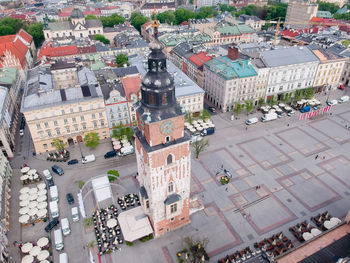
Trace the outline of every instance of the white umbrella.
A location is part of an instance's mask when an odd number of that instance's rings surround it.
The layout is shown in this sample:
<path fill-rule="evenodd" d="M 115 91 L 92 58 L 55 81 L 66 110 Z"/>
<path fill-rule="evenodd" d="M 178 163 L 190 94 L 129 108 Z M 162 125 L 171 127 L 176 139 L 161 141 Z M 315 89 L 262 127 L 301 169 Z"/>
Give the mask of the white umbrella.
<path fill-rule="evenodd" d="M 49 257 L 49 252 L 46 250 L 42 250 L 38 255 L 37 259 L 40 260 L 44 260 Z"/>
<path fill-rule="evenodd" d="M 32 169 L 28 171 L 28 175 L 33 175 L 37 172 L 36 169 Z"/>
<path fill-rule="evenodd" d="M 330 221 L 334 226 L 341 223 L 341 220 L 339 218 L 333 217 L 330 219 Z"/>
<path fill-rule="evenodd" d="M 194 125 L 198 123 L 195 119 L 194 121 L 192 121 L 193 126 Z"/>
<path fill-rule="evenodd" d="M 27 207 L 21 207 L 23 208 L 19 209 L 19 213 L 20 215 L 24 215 L 28 213 L 29 212 L 29 208 Z"/>
<path fill-rule="evenodd" d="M 191 124 L 188 122 L 184 122 L 185 127 L 186 126 L 189 126 Z"/>
<path fill-rule="evenodd" d="M 35 188 L 31 188 L 29 191 L 29 194 L 35 194 L 39 191 L 38 190 L 35 186 Z"/>
<path fill-rule="evenodd" d="M 280 108 L 276 105 L 272 106 L 272 108 L 276 109 Z"/>
<path fill-rule="evenodd" d="M 205 123 L 201 125 L 203 126 L 202 127 L 205 129 L 207 129 L 209 126 Z"/>
<path fill-rule="evenodd" d="M 46 187 L 45 183 L 41 183 L 37 185 L 37 188 L 40 190 L 47 188 Z"/>
<path fill-rule="evenodd" d="M 34 261 L 34 257 L 31 255 L 25 255 L 27 256 L 23 257 L 21 263 L 32 263 Z"/>
<path fill-rule="evenodd" d="M 31 201 L 28 206 L 28 207 L 32 209 L 33 208 L 37 207 L 38 203 L 38 201 Z"/>
<path fill-rule="evenodd" d="M 29 200 L 29 197 L 31 197 L 27 194 L 21 194 L 19 197 L 19 198 L 21 201 L 24 200 Z"/>
<path fill-rule="evenodd" d="M 19 204 L 21 208 L 22 207 L 28 206 L 29 202 L 29 200 L 22 200 L 22 202 L 21 200 Z"/>
<path fill-rule="evenodd" d="M 201 124 L 205 122 L 204 121 L 200 119 L 197 121 L 197 122 Z"/>
<path fill-rule="evenodd" d="M 121 145 L 118 145 L 114 146 L 114 149 L 119 150 L 121 147 Z"/>
<path fill-rule="evenodd" d="M 33 177 L 34 180 L 38 179 L 39 177 L 38 173 L 37 175 L 36 173 Z"/>
<path fill-rule="evenodd" d="M 25 253 L 29 253 L 30 251 L 33 247 L 32 243 L 28 242 L 24 244 L 23 245 L 21 249 L 22 252 Z"/>
<path fill-rule="evenodd" d="M 311 229 L 311 234 L 314 236 L 316 236 L 322 233 L 319 229 L 315 228 Z"/>
<path fill-rule="evenodd" d="M 31 209 L 30 210 L 28 213 L 29 216 L 33 216 L 36 215 L 37 211 L 38 213 L 38 210 L 36 207 Z"/>
<path fill-rule="evenodd" d="M 36 193 L 34 194 L 29 195 L 29 200 L 32 201 L 37 199 L 38 195 Z"/>
<path fill-rule="evenodd" d="M 47 194 L 47 190 L 46 189 L 42 189 L 40 190 L 39 190 L 37 194 L 39 195 L 37 196 L 46 195 Z"/>
<path fill-rule="evenodd" d="M 41 261 L 39 262 L 41 263 L 51 263 L 47 260 L 43 260 Z"/>
<path fill-rule="evenodd" d="M 23 175 L 20 177 L 21 182 L 22 181 L 27 180 L 29 178 L 27 174 Z"/>
<path fill-rule="evenodd" d="M 47 200 L 47 196 L 45 195 L 42 195 L 38 196 L 36 200 L 39 202 L 42 202 Z"/>
<path fill-rule="evenodd" d="M 324 223 L 324 227 L 327 229 L 329 229 L 333 227 L 332 223 L 328 220 L 327 219 Z"/>
<path fill-rule="evenodd" d="M 199 126 L 200 127 L 196 127 L 196 128 L 198 131 L 202 131 L 203 129 L 203 127 Z"/>
<path fill-rule="evenodd" d="M 29 215 L 23 215 L 19 217 L 19 222 L 23 224 L 27 223 L 29 219 Z"/>
<path fill-rule="evenodd" d="M 39 239 L 37 243 L 38 246 L 42 247 L 46 246 L 49 242 L 48 238 L 47 237 L 43 237 Z"/>
<path fill-rule="evenodd" d="M 117 220 L 115 219 L 109 219 L 107 222 L 107 227 L 112 228 L 116 226 L 117 224 Z"/>
<path fill-rule="evenodd" d="M 21 188 L 20 192 L 19 190 L 20 194 L 25 194 L 29 192 L 30 188 L 28 187 L 25 187 Z"/>
<path fill-rule="evenodd" d="M 31 180 L 33 180 L 33 175 L 28 175 L 28 179 Z"/>
<path fill-rule="evenodd" d="M 284 106 L 285 108 L 285 104 L 283 103 L 279 103 L 278 106 L 283 108 Z"/>
<path fill-rule="evenodd" d="M 40 211 L 39 209 L 37 213 L 36 213 L 38 217 L 38 218 L 42 218 L 46 217 L 47 213 L 47 209 L 41 209 Z"/>
<path fill-rule="evenodd" d="M 313 235 L 312 234 L 308 232 L 304 232 L 303 235 L 302 235 L 305 241 L 309 240 L 313 238 Z"/>
<path fill-rule="evenodd" d="M 39 203 L 38 203 L 37 207 L 38 209 L 42 209 L 46 208 L 48 204 L 46 203 L 48 202 L 41 202 Z"/>
<path fill-rule="evenodd" d="M 210 127 L 215 128 L 215 124 L 210 124 Z"/>
<path fill-rule="evenodd" d="M 115 142 L 114 140 L 113 145 L 118 145 L 119 143 L 120 142 Z"/>
<path fill-rule="evenodd" d="M 30 167 L 26 166 L 27 167 L 23 167 L 21 170 L 22 175 L 23 174 L 27 173 L 30 169 Z"/>
<path fill-rule="evenodd" d="M 30 250 L 29 254 L 30 252 L 30 255 L 34 256 L 38 256 L 41 251 L 41 248 L 39 246 L 35 246 Z"/>

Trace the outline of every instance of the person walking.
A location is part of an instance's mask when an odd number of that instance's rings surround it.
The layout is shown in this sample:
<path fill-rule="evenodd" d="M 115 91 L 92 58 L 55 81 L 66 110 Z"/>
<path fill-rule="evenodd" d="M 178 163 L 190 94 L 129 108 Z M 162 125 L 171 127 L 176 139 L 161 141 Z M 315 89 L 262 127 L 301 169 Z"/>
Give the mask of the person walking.
<path fill-rule="evenodd" d="M 315 161 L 318 157 L 318 156 L 317 154 L 315 157 Z"/>

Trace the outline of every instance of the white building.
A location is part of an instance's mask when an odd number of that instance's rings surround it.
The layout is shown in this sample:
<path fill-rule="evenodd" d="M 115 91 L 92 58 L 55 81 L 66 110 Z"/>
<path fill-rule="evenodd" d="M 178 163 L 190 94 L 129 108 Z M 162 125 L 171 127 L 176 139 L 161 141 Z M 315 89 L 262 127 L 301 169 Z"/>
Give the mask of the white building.
<path fill-rule="evenodd" d="M 12 169 L 8 160 L 4 154 L 0 151 L 0 198 L 1 202 L 0 209 L 0 218 L 1 222 L 7 231 L 9 230 L 10 224 L 10 213 L 9 215 L 10 207 L 10 187 L 12 175 Z M 0 235 L 0 242 L 2 246 L 3 241 L 1 238 L 1 232 Z M 0 258 L 1 260 L 1 255 L 0 253 Z M 1 225 L 0 228 L 1 230 Z"/>

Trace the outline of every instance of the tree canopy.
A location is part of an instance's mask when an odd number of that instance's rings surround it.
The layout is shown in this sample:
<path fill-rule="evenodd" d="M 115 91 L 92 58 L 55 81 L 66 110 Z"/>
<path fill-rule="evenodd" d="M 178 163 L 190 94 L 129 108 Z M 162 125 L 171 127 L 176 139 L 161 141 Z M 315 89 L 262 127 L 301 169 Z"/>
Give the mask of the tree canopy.
<path fill-rule="evenodd" d="M 332 13 L 332 14 L 336 13 L 336 11 L 340 8 L 337 4 L 325 2 L 319 1 L 317 1 L 318 5 L 318 10 L 321 11 L 328 11 Z"/>
<path fill-rule="evenodd" d="M 102 23 L 103 27 L 114 27 L 114 25 L 116 25 L 124 23 L 126 20 L 125 18 L 117 14 L 113 14 L 113 15 L 105 17 L 101 17 L 100 19 Z"/>
<path fill-rule="evenodd" d="M 126 63 L 127 65 L 129 64 L 128 61 L 128 56 L 122 53 L 121 53 L 117 55 L 116 58 L 116 65 L 117 63 L 118 67 L 123 67 Z"/>
<path fill-rule="evenodd" d="M 219 7 L 221 12 L 227 12 L 225 11 L 231 12 L 236 11 L 236 8 L 233 6 L 225 4 L 220 4 Z"/>
<path fill-rule="evenodd" d="M 90 14 L 86 16 L 85 19 L 86 20 L 98 19 L 95 15 L 91 14 Z"/>
<path fill-rule="evenodd" d="M 280 17 L 283 21 L 285 18 L 286 14 L 288 5 L 286 4 L 275 2 L 269 2 L 269 6 L 264 6 L 262 7 L 254 5 L 249 5 L 245 7 L 244 7 L 239 11 L 233 14 L 237 17 L 243 14 L 260 17 L 258 18 L 265 20 L 276 20 Z"/>
<path fill-rule="evenodd" d="M 67 147 L 67 144 L 66 143 L 62 143 L 64 142 L 60 139 L 58 138 L 54 138 L 52 142 L 54 146 L 57 150 L 61 152 L 62 151 L 66 148 L 64 147 Z"/>
<path fill-rule="evenodd" d="M 42 23 L 33 23 L 28 26 L 26 31 L 32 36 L 35 44 L 38 47 L 42 42 L 44 40 L 43 27 Z"/>
<path fill-rule="evenodd" d="M 157 21 L 158 19 L 160 23 L 174 24 L 175 20 L 175 16 L 173 11 L 167 11 L 157 14 Z"/>
<path fill-rule="evenodd" d="M 114 131 L 113 129 L 113 133 L 112 137 L 117 138 L 119 140 L 123 139 L 123 137 L 126 137 L 128 141 L 130 141 L 133 135 L 133 132 L 132 128 L 128 127 L 127 127 L 117 126 L 119 127 L 115 127 Z"/>
<path fill-rule="evenodd" d="M 110 44 L 110 40 L 109 40 L 102 35 L 98 34 L 97 33 L 94 37 L 94 39 L 99 41 L 105 44 Z"/>
<path fill-rule="evenodd" d="M 86 135 L 84 139 L 85 143 L 85 144 L 87 147 L 92 148 L 96 148 L 99 144 L 99 139 L 100 141 L 99 135 L 95 132 L 91 132 L 87 134 Z"/>
<path fill-rule="evenodd" d="M 145 16 L 138 12 L 133 12 L 131 15 L 131 24 L 139 31 L 141 31 L 141 26 L 150 20 L 149 19 L 149 18 Z"/>

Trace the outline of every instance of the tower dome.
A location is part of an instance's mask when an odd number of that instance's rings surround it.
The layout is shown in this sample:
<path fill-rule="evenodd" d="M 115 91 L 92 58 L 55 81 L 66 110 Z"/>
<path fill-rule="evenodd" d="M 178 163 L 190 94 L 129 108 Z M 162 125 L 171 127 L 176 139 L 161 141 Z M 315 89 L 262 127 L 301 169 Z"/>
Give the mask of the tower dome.
<path fill-rule="evenodd" d="M 71 18 L 74 19 L 79 19 L 84 18 L 83 12 L 79 9 L 78 8 L 74 8 L 71 14 Z"/>

